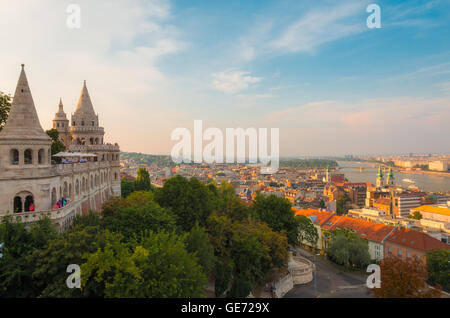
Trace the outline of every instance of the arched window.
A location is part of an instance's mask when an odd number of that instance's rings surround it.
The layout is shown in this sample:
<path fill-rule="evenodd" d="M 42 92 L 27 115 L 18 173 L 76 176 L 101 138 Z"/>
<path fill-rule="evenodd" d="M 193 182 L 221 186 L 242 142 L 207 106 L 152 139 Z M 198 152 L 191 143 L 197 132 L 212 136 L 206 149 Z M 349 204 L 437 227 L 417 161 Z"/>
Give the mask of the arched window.
<path fill-rule="evenodd" d="M 73 192 L 72 185 L 70 182 L 69 187 L 69 198 L 71 198 L 72 200 L 73 196 Z"/>
<path fill-rule="evenodd" d="M 32 195 L 28 195 L 25 200 L 25 204 L 24 209 L 25 207 L 25 212 L 31 212 L 35 211 L 34 200 Z"/>
<path fill-rule="evenodd" d="M 68 196 L 68 186 L 67 182 L 64 182 L 63 194 L 63 198 L 67 198 Z"/>
<path fill-rule="evenodd" d="M 44 149 L 40 149 L 38 153 L 38 164 L 43 164 L 44 162 L 44 151 L 45 153 Z"/>
<path fill-rule="evenodd" d="M 85 122 L 83 121 L 81 121 L 81 126 L 84 126 L 85 124 Z"/>
<path fill-rule="evenodd" d="M 19 213 L 23 212 L 22 201 L 21 197 L 20 196 L 16 196 L 14 199 L 14 213 Z"/>
<path fill-rule="evenodd" d="M 117 171 L 114 175 L 115 179 L 113 180 L 117 180 Z"/>
<path fill-rule="evenodd" d="M 90 144 L 93 145 L 94 145 L 94 138 L 90 138 Z"/>
<path fill-rule="evenodd" d="M 51 198 L 51 205 L 53 206 L 57 201 L 57 195 L 56 188 L 54 188 L 52 189 Z"/>
<path fill-rule="evenodd" d="M 31 149 L 27 149 L 26 151 L 25 149 L 24 156 L 24 164 L 29 165 L 33 164 L 33 151 Z"/>
<path fill-rule="evenodd" d="M 16 149 L 11 149 L 11 164 L 14 165 L 18 165 L 19 163 L 19 151 Z"/>
<path fill-rule="evenodd" d="M 77 196 L 80 194 L 79 191 L 79 181 L 77 178 L 75 188 L 75 192 Z"/>

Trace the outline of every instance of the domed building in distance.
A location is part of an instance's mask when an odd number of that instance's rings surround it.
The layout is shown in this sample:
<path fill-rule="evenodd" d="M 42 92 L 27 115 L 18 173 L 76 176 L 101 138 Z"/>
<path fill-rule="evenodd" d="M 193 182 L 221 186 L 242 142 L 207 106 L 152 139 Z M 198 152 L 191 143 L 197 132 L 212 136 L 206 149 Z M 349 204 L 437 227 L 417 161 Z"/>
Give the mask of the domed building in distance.
<path fill-rule="evenodd" d="M 90 210 L 99 211 L 103 203 L 111 197 L 121 195 L 120 180 L 120 149 L 117 143 L 113 145 L 104 142 L 104 128 L 99 125 L 99 116 L 95 113 L 85 81 L 75 112 L 69 122 L 63 108 L 61 99 L 53 123 L 53 128 L 59 131 L 61 141 L 66 147 L 68 156 L 74 160 L 63 160 L 64 163 L 56 164 L 51 161 L 51 140 L 40 124 L 23 65 L 13 99 L 9 117 L 0 135 L 0 220 L 7 215 L 25 223 L 34 222 L 45 216 L 49 217 L 58 227 L 61 232 L 71 225 L 74 216 L 89 213 Z"/>

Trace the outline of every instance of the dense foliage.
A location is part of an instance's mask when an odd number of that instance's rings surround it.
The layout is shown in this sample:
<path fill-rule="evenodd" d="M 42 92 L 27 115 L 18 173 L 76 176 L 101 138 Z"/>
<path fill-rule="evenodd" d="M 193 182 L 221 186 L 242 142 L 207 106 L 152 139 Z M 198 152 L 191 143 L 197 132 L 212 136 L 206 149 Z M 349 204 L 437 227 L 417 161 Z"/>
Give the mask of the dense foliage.
<path fill-rule="evenodd" d="M 66 149 L 65 145 L 60 141 L 59 136 L 59 132 L 55 129 L 51 129 L 46 131 L 47 135 L 52 139 L 51 150 L 51 154 L 52 156 L 60 152 L 64 152 Z"/>
<path fill-rule="evenodd" d="M 381 278 L 381 288 L 374 288 L 373 290 L 375 297 L 382 298 L 410 298 L 433 297 L 439 297 L 441 293 L 439 289 L 435 290 L 428 288 L 426 282 L 428 275 L 425 263 L 419 258 L 402 259 L 398 257 L 389 257 L 382 260 L 380 264 Z"/>
<path fill-rule="evenodd" d="M 286 233 L 290 245 L 297 245 L 298 241 L 298 223 L 294 216 L 291 204 L 288 200 L 272 195 L 267 196 L 259 194 L 256 197 L 252 208 L 256 216 L 262 221 L 268 224 L 272 230 L 281 233 Z"/>
<path fill-rule="evenodd" d="M 429 282 L 433 285 L 440 284 L 445 291 L 450 291 L 450 250 L 441 249 L 437 249 L 428 253 L 426 256 L 427 262 L 427 267 L 429 275 Z"/>
<path fill-rule="evenodd" d="M 173 161 L 170 156 L 164 155 L 152 155 L 139 153 L 129 152 L 121 152 L 120 156 L 122 160 L 132 160 L 137 164 L 143 164 L 148 165 L 155 164 L 159 167 L 172 167 L 175 165 Z"/>
<path fill-rule="evenodd" d="M 204 185 L 197 180 L 174 177 L 166 182 L 163 188 L 132 192 L 126 197 L 113 198 L 104 204 L 101 212 L 75 217 L 74 225 L 63 233 L 57 233 L 52 222 L 46 219 L 30 226 L 15 222 L 7 218 L 0 224 L 0 242 L 6 242 L 3 251 L 4 256 L 0 261 L 0 297 L 205 297 L 207 281 L 214 282 L 216 296 L 245 297 L 256 287 L 273 279 L 274 274 L 286 269 L 288 253 L 287 229 L 279 228 L 275 231 L 258 217 L 252 216 L 255 212 L 235 196 L 233 187 L 224 182 L 219 186 L 212 184 Z M 81 289 L 71 289 L 65 284 L 69 275 L 66 271 L 69 264 L 78 264 L 81 268 Z M 263 206 L 258 206 L 258 213 L 265 215 Z"/>
<path fill-rule="evenodd" d="M 323 168 L 330 167 L 334 167 L 338 166 L 338 165 L 337 161 L 328 159 L 297 159 L 283 160 L 284 159 L 280 160 L 280 167 L 289 167 L 299 169 Z"/>
<path fill-rule="evenodd" d="M 11 106 L 11 96 L 3 93 L 3 92 L 0 91 L 0 131 L 1 131 L 5 124 L 9 115 L 10 110 Z"/>
<path fill-rule="evenodd" d="M 355 233 L 347 231 L 337 231 L 332 234 L 332 240 L 327 250 L 327 254 L 330 259 L 338 264 L 343 265 L 347 267 L 365 268 L 371 262 L 370 255 L 368 249 L 368 244 L 367 240 L 362 239 Z"/>

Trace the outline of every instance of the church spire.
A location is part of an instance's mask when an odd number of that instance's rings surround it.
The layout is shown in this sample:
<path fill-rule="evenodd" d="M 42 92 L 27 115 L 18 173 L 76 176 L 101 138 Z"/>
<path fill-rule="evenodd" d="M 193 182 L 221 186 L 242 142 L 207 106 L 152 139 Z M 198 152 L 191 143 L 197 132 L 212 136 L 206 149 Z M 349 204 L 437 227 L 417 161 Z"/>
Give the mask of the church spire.
<path fill-rule="evenodd" d="M 21 64 L 22 68 L 12 103 L 8 119 L 3 129 L 0 134 L 0 139 L 13 139 L 42 140 L 49 141 L 50 137 L 43 130 L 38 117 L 24 68 L 24 64 Z"/>
<path fill-rule="evenodd" d="M 96 115 L 95 114 L 95 113 L 91 100 L 87 87 L 86 83 L 86 79 L 83 84 L 82 92 L 81 93 L 77 106 L 75 113 L 76 114 Z"/>

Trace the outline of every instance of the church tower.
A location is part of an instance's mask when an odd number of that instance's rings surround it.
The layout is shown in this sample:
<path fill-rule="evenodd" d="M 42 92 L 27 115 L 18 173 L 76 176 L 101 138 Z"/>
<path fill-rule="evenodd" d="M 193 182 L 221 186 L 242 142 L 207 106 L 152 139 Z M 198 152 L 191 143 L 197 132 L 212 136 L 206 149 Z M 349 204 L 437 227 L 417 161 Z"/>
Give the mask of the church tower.
<path fill-rule="evenodd" d="M 379 187 L 383 187 L 384 185 L 384 178 L 381 166 L 379 166 L 378 174 L 377 175 L 376 186 Z"/>
<path fill-rule="evenodd" d="M 59 133 L 59 137 L 62 143 L 68 148 L 71 142 L 71 140 L 69 132 L 69 120 L 68 120 L 65 112 L 64 111 L 63 106 L 62 99 L 60 99 L 58 110 L 53 121 L 53 129 L 56 129 Z"/>
<path fill-rule="evenodd" d="M 327 165 L 326 176 L 326 182 L 329 183 L 330 181 L 330 169 L 329 165 Z"/>
<path fill-rule="evenodd" d="M 390 167 L 389 170 L 387 178 L 387 185 L 394 185 L 394 177 L 392 167 Z"/>

